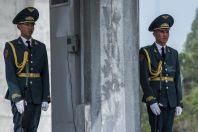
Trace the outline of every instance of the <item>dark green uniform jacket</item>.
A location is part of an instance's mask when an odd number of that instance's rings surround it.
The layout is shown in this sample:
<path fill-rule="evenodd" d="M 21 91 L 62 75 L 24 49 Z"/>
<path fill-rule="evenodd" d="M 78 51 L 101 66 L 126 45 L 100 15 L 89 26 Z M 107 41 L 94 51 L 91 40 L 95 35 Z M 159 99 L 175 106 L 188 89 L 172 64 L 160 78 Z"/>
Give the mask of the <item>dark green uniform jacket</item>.
<path fill-rule="evenodd" d="M 143 102 L 147 103 L 148 105 L 152 104 L 156 102 L 159 102 L 161 106 L 167 108 L 165 107 L 171 106 L 169 107 L 173 108 L 177 106 L 181 106 L 182 94 L 181 86 L 180 69 L 178 57 L 178 52 L 172 48 L 166 46 L 166 57 L 164 62 L 162 65 L 162 72 L 161 91 L 160 88 L 160 75 L 158 76 L 158 80 L 152 79 L 149 78 L 153 75 L 151 75 L 148 69 L 148 59 L 147 59 L 145 51 L 143 49 L 147 49 L 150 58 L 150 62 L 152 71 L 156 71 L 160 60 L 162 60 L 162 58 L 155 44 L 141 48 L 139 53 L 140 69 L 140 80 L 141 86 L 143 90 Z"/>
<path fill-rule="evenodd" d="M 41 104 L 44 101 L 50 102 L 49 80 L 48 64 L 47 53 L 46 48 L 44 44 L 36 40 L 32 39 L 32 44 L 31 53 L 30 50 L 25 45 L 20 37 L 19 38 L 12 41 L 10 42 L 14 45 L 17 57 L 17 58 L 19 65 L 23 60 L 25 50 L 29 52 L 28 67 L 26 63 L 26 65 L 24 69 L 23 69 L 21 73 L 26 73 L 28 68 L 29 73 L 33 73 L 40 74 L 40 77 L 32 77 L 28 78 L 28 88 L 26 85 L 27 78 L 25 77 L 20 77 L 16 74 L 18 71 L 18 69 L 15 64 L 16 64 L 14 59 L 13 52 L 10 45 L 7 42 L 5 45 L 4 54 L 5 64 L 6 78 L 8 86 L 8 89 L 5 98 L 11 100 L 12 102 L 16 102 L 22 99 L 24 99 L 29 103 L 37 104 Z"/>

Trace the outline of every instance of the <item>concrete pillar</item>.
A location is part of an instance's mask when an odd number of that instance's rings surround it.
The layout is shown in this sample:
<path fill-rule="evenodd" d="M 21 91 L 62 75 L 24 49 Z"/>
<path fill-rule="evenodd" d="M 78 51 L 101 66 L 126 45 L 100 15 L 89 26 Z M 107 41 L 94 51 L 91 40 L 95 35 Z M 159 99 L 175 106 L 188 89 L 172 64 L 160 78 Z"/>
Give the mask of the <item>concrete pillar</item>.
<path fill-rule="evenodd" d="M 86 132 L 140 132 L 140 121 L 139 98 L 139 85 L 138 60 L 139 38 L 139 23 L 138 19 L 139 14 L 138 9 L 138 0 L 86 0 L 80 4 L 84 6 L 82 24 L 82 31 L 84 38 L 82 44 L 84 55 L 84 78 L 85 110 L 85 115 L 86 125 L 85 123 Z"/>

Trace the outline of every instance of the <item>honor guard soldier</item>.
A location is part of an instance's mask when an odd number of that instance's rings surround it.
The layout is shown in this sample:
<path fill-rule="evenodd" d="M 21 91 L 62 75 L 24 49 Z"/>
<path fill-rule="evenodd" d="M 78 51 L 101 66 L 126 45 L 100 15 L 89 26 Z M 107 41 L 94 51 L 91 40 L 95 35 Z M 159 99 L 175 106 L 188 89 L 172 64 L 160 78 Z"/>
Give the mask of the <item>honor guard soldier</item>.
<path fill-rule="evenodd" d="M 35 23 L 39 17 L 39 13 L 37 9 L 33 7 L 27 7 L 17 14 L 13 20 L 13 24 L 16 24 L 22 35 L 18 38 L 8 42 L 5 45 L 4 53 L 5 65 L 6 78 L 8 86 L 8 89 L 5 98 L 10 100 L 13 114 L 14 132 L 36 132 L 38 127 L 39 122 L 41 113 L 41 109 L 45 111 L 48 109 L 48 104 L 50 101 L 49 78 L 48 65 L 48 61 L 46 47 L 44 44 L 32 38 L 32 34 L 34 30 Z"/>
<path fill-rule="evenodd" d="M 140 75 L 140 79 L 141 87 L 143 91 L 143 102 L 145 102 L 147 106 L 147 110 L 149 118 L 149 123 L 151 127 L 151 132 L 172 132 L 172 128 L 175 114 L 177 116 L 181 115 L 182 111 L 182 91 L 181 84 L 180 69 L 178 57 L 178 52 L 174 49 L 166 45 L 169 37 L 169 30 L 173 24 L 174 20 L 172 16 L 168 14 L 162 14 L 155 19 L 149 26 L 148 30 L 152 32 L 155 38 L 155 42 L 151 45 L 141 48 L 139 52 Z"/>

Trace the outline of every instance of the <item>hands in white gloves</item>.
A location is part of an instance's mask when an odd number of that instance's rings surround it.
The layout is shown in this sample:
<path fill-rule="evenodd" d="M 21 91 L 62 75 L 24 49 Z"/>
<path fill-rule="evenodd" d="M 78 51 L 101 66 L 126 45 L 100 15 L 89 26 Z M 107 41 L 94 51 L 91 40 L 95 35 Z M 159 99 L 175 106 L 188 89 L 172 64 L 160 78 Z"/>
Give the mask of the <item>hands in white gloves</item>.
<path fill-rule="evenodd" d="M 17 109 L 20 114 L 22 114 L 24 111 L 24 103 L 25 105 L 24 100 L 22 100 L 15 103 Z"/>
<path fill-rule="evenodd" d="M 46 101 L 42 102 L 42 103 L 41 107 L 43 111 L 47 111 L 47 110 L 49 106 L 48 102 L 44 102 Z"/>
<path fill-rule="evenodd" d="M 180 116 L 183 110 L 182 109 L 180 106 L 177 106 L 175 110 L 175 116 Z"/>
<path fill-rule="evenodd" d="M 158 104 L 156 103 L 152 104 L 150 106 L 152 112 L 156 115 L 160 115 L 161 111 Z"/>

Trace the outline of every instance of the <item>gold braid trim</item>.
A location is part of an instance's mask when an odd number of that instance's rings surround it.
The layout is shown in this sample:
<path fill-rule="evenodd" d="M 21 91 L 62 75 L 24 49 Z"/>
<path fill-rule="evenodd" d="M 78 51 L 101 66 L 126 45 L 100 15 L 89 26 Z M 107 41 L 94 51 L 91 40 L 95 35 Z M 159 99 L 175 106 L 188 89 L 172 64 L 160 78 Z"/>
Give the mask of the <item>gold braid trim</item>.
<path fill-rule="evenodd" d="M 156 99 L 156 98 L 152 96 L 148 96 L 146 99 L 146 102 L 149 102 Z"/>
<path fill-rule="evenodd" d="M 13 54 L 16 67 L 20 70 L 15 74 L 20 74 L 21 72 L 24 68 L 28 59 L 28 53 L 26 50 L 24 53 L 23 60 L 21 64 L 18 63 L 16 52 L 14 45 L 10 42 L 8 42 L 12 49 Z"/>
<path fill-rule="evenodd" d="M 151 79 L 155 78 L 155 77 L 159 76 L 160 72 L 161 74 L 162 68 L 162 63 L 161 59 L 159 63 L 156 71 L 153 71 L 151 67 L 151 62 L 150 57 L 147 50 L 145 48 L 144 51 L 145 51 L 148 63 L 148 68 L 151 75 L 152 75 Z"/>
<path fill-rule="evenodd" d="M 17 93 L 13 93 L 12 96 L 12 100 L 17 99 L 15 98 L 20 98 L 21 96 L 21 95 Z"/>

